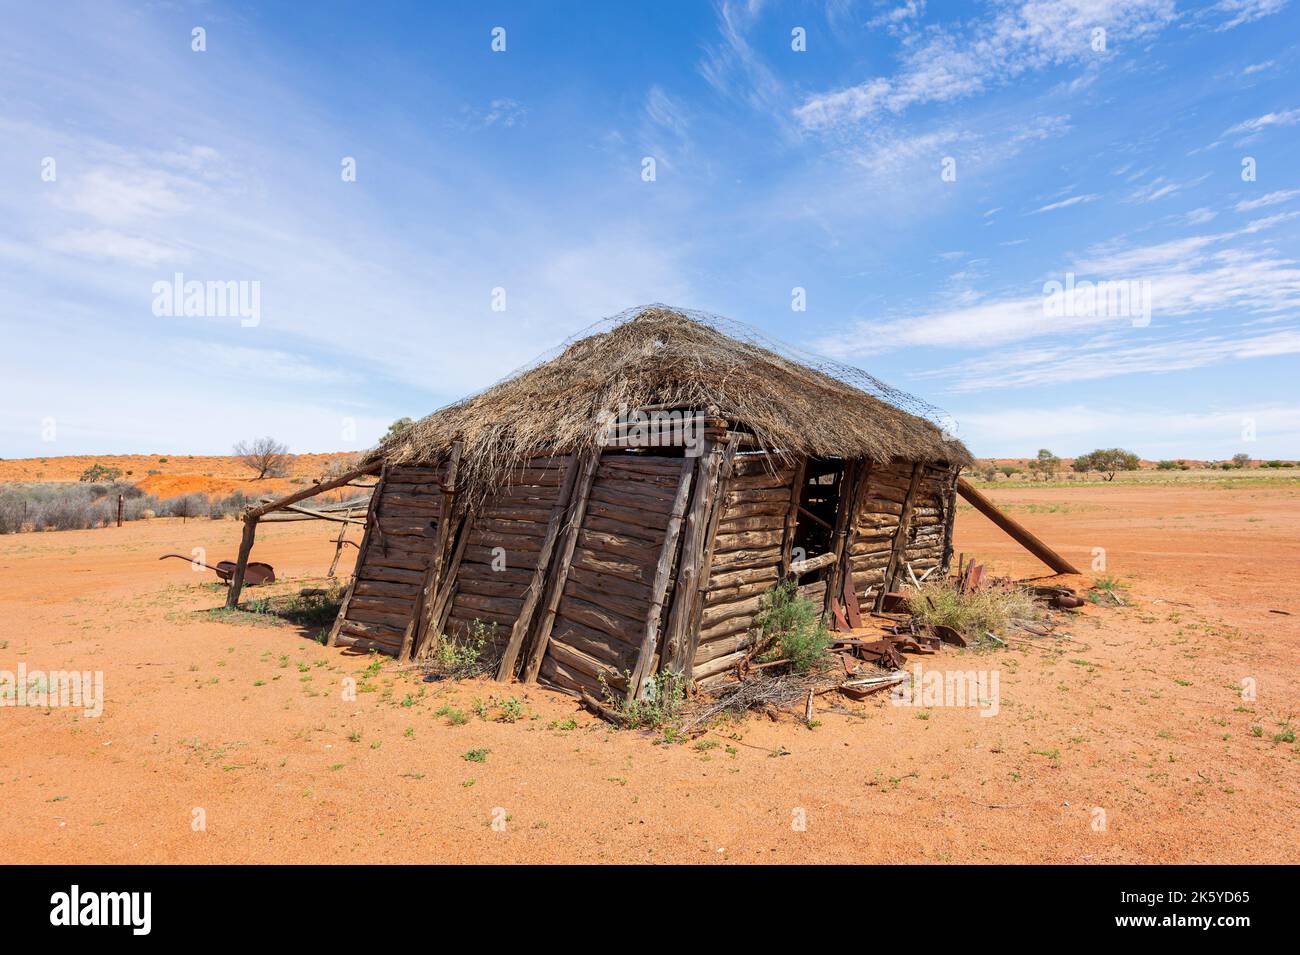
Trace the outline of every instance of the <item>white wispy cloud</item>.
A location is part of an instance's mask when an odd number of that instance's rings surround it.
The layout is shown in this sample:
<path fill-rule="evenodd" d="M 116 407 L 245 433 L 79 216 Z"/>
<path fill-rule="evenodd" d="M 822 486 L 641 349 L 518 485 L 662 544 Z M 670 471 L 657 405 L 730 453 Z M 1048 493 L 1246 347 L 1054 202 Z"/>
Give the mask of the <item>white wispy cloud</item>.
<path fill-rule="evenodd" d="M 1078 195 L 1045 205 L 1031 211 L 1028 215 L 1034 215 L 1095 201 L 1103 197 L 1099 194 L 1087 194 L 1085 195 Z"/>
<path fill-rule="evenodd" d="M 1244 121 L 1226 130 L 1224 135 L 1231 135 L 1243 133 L 1252 134 L 1276 126 L 1290 126 L 1300 122 L 1300 109 L 1292 109 L 1279 112 L 1270 112 Z"/>
<path fill-rule="evenodd" d="M 847 332 L 824 338 L 815 347 L 840 357 L 907 346 L 976 349 L 1040 339 L 1074 337 L 1070 346 L 1032 348 L 966 364 L 941 373 L 976 386 L 994 379 L 1004 384 L 1050 381 L 1062 366 L 1088 369 L 1086 376 L 1128 373 L 1150 355 L 1152 368 L 1163 358 L 1154 352 L 1134 351 L 1130 361 L 1087 360 L 1078 353 L 1078 334 L 1095 334 L 1133 325 L 1133 315 L 1110 314 L 1106 309 L 1076 309 L 1075 314 L 1059 315 L 1047 310 L 1047 286 L 1034 283 L 1032 292 L 981 299 L 936 310 L 859 323 Z M 1095 245 L 1050 279 L 1064 283 L 1067 271 L 1076 274 L 1076 281 L 1146 283 L 1153 326 L 1164 320 L 1230 309 L 1264 318 L 1300 311 L 1300 265 L 1264 246 L 1245 246 L 1244 240 L 1277 224 L 1275 216 L 1229 232 L 1193 236 L 1140 246 L 1122 240 Z M 1205 354 L 1245 356 L 1255 353 L 1241 346 L 1218 344 Z M 984 376 L 993 365 L 1009 373 L 991 380 Z"/>
<path fill-rule="evenodd" d="M 1277 13 L 1286 8 L 1288 0 L 1221 0 L 1213 6 L 1213 11 L 1228 18 L 1214 28 L 1218 31 L 1225 31 Z"/>
<path fill-rule="evenodd" d="M 1084 342 L 1002 351 L 922 373 L 920 377 L 943 380 L 952 392 L 986 391 L 992 381 L 1002 388 L 1027 387 L 1106 379 L 1131 374 L 1159 374 L 1203 368 L 1235 360 L 1300 354 L 1300 328 L 1294 327 L 1253 334 L 1229 335 L 1179 336 L 1141 344 L 1125 344 L 1108 336 Z"/>
<path fill-rule="evenodd" d="M 844 89 L 809 96 L 795 111 L 796 119 L 808 130 L 866 121 L 881 113 L 899 115 L 915 105 L 948 102 L 969 96 L 1048 67 L 1075 64 L 1107 55 L 1093 46 L 1094 29 L 1107 31 L 1107 49 L 1118 39 L 1132 40 L 1151 35 L 1172 22 L 1176 15 L 1173 0 L 1050 0 L 1046 2 L 998 5 L 991 14 L 971 21 L 963 30 L 937 27 L 906 37 L 899 70 L 891 76 L 878 76 Z"/>
<path fill-rule="evenodd" d="M 1300 195 L 1300 189 L 1274 191 L 1258 198 L 1239 202 L 1235 206 L 1236 211 L 1243 212 L 1281 203 Z"/>
<path fill-rule="evenodd" d="M 154 267 L 167 264 L 181 264 L 190 260 L 189 250 L 164 243 L 142 236 L 129 234 L 111 229 L 81 229 L 62 233 L 48 238 L 45 242 L 45 247 L 58 252 L 99 260 L 114 261 L 141 267 Z"/>

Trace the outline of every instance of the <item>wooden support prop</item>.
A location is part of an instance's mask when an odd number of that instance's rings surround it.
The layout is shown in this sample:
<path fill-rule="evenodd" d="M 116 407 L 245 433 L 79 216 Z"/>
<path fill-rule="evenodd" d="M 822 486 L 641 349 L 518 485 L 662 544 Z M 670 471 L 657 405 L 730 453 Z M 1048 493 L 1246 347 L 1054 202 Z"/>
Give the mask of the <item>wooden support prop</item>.
<path fill-rule="evenodd" d="M 346 541 L 347 524 L 340 525 L 338 537 L 336 541 L 336 548 L 333 560 L 327 572 L 327 577 L 333 578 L 345 544 L 350 542 Z M 345 516 L 350 519 L 353 509 L 349 507 Z"/>
<path fill-rule="evenodd" d="M 447 473 L 440 497 L 438 523 L 433 551 L 424 583 L 417 597 L 403 632 L 402 644 L 397 657 L 399 662 L 406 662 L 411 656 L 416 635 L 422 621 L 425 602 L 437 593 L 448 546 L 452 511 L 462 450 L 462 442 L 454 441 L 447 460 Z"/>
<path fill-rule="evenodd" d="M 507 681 L 514 678 L 518 669 L 519 656 L 535 612 L 544 590 L 548 570 L 565 513 L 569 506 L 581 467 L 579 456 L 573 454 L 551 513 L 533 574 L 524 596 L 519 615 L 514 624 L 500 663 L 496 677 L 499 681 Z"/>
<path fill-rule="evenodd" d="M 879 611 L 883 606 L 885 595 L 892 591 L 894 580 L 899 568 L 899 563 L 906 548 L 906 543 L 916 496 L 923 472 L 924 465 L 918 461 L 913 466 L 910 482 L 904 499 L 897 529 L 892 546 L 889 560 L 883 580 L 882 590 L 877 598 L 875 610 Z"/>
<path fill-rule="evenodd" d="M 357 477 L 366 474 L 372 474 L 381 469 L 381 464 L 373 463 L 363 467 L 355 469 L 329 481 L 323 482 L 280 499 L 249 509 L 247 513 L 259 517 L 272 511 L 283 509 L 315 495 L 343 486 Z"/>
<path fill-rule="evenodd" d="M 677 558 L 682 524 L 691 495 L 693 480 L 697 476 L 699 457 L 684 457 L 677 490 L 669 515 L 664 539 L 652 584 L 650 604 L 646 616 L 645 629 L 635 666 L 628 681 L 627 697 L 629 701 L 640 697 L 650 670 L 658 644 L 664 604 Z"/>
<path fill-rule="evenodd" d="M 744 436 L 730 433 L 722 455 L 705 536 L 705 548 L 695 586 L 690 618 L 685 624 L 685 637 L 679 659 L 674 665 L 680 665 L 678 672 L 688 677 L 692 676 L 701 638 L 701 624 L 706 592 L 710 579 L 720 520 L 726 508 L 726 497 L 729 483 L 734 469 L 735 456 Z"/>
<path fill-rule="evenodd" d="M 258 517 L 251 512 L 247 512 L 244 517 L 244 526 L 235 570 L 231 580 L 225 605 L 228 610 L 237 608 L 244 581 L 248 561 L 254 542 Z"/>
<path fill-rule="evenodd" d="M 783 533 L 781 568 L 781 575 L 783 579 L 792 573 L 792 555 L 798 514 L 807 462 L 806 456 L 801 456 L 796 464 L 788 509 L 786 515 Z"/>
<path fill-rule="evenodd" d="M 814 513 L 800 505 L 797 508 L 797 512 L 817 524 L 834 533 L 836 528 L 829 522 L 823 519 Z"/>
<path fill-rule="evenodd" d="M 258 519 L 271 511 L 278 510 L 320 493 L 342 486 L 360 475 L 374 472 L 381 465 L 371 464 L 348 472 L 330 481 L 324 482 L 271 503 L 248 509 L 244 516 L 244 529 L 236 565 L 225 605 L 228 609 L 236 609 L 243 586 L 247 564 L 254 541 Z"/>
<path fill-rule="evenodd" d="M 550 569 L 544 612 L 540 618 L 523 670 L 523 682 L 535 683 L 545 655 L 581 527 L 600 458 L 600 448 L 582 452 L 583 463 L 577 479 L 575 492 L 565 521 L 563 542 Z"/>
<path fill-rule="evenodd" d="M 376 514 L 379 500 L 383 490 L 386 471 L 385 465 L 368 505 L 365 526 L 361 540 L 358 546 L 358 552 L 353 574 L 345 593 L 338 613 L 326 641 L 326 646 L 335 646 L 341 629 L 346 619 L 352 597 L 365 560 L 372 529 L 376 524 Z"/>
<path fill-rule="evenodd" d="M 957 491 L 962 497 L 1036 557 L 1042 561 L 1056 573 L 1065 574 L 1080 574 L 1076 568 L 1022 525 L 997 508 L 995 504 L 963 478 L 957 477 Z"/>
<path fill-rule="evenodd" d="M 699 575 L 707 542 L 706 537 L 723 451 L 712 440 L 706 440 L 697 468 L 691 502 L 688 511 L 667 625 L 664 630 L 663 649 L 660 656 L 660 670 L 680 675 L 684 672 L 683 652 L 687 642 L 687 629 L 690 625 Z"/>

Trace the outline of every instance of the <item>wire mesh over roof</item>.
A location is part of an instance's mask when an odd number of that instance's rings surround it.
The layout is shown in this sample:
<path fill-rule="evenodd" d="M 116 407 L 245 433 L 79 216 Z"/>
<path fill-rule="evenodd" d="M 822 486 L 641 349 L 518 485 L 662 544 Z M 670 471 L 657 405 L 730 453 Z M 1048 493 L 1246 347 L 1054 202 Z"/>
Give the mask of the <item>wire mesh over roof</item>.
<path fill-rule="evenodd" d="M 440 409 L 393 436 L 368 456 L 395 464 L 428 463 L 440 458 L 457 439 L 463 442 L 462 473 L 469 483 L 484 486 L 507 481 L 510 472 L 529 457 L 598 446 L 611 415 L 637 408 L 685 408 L 720 417 L 753 432 L 761 444 L 777 453 L 864 458 L 884 463 L 892 458 L 966 465 L 972 458 L 965 447 L 936 423 L 945 417 L 938 409 L 860 370 L 771 339 L 749 326 L 720 316 L 661 305 L 633 308 L 594 324 L 484 391 Z"/>

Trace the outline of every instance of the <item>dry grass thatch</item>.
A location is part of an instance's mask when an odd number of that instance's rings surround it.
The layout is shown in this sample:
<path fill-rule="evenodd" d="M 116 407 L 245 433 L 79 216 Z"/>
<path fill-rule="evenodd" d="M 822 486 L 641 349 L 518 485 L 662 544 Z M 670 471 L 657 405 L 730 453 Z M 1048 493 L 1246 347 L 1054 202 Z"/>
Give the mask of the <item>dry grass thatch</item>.
<path fill-rule="evenodd" d="M 689 409 L 723 417 L 755 434 L 764 445 L 781 453 L 868 459 L 881 463 L 893 458 L 966 464 L 973 460 L 965 447 L 933 424 L 834 376 L 752 342 L 741 341 L 676 309 L 651 305 L 603 332 L 574 341 L 554 359 L 523 371 L 479 393 L 428 415 L 370 453 L 369 458 L 396 464 L 431 463 L 441 458 L 457 438 L 463 441 L 462 478 L 470 485 L 482 488 L 507 481 L 511 470 L 529 457 L 592 448 L 601 442 L 601 423 L 622 411 L 648 407 Z"/>

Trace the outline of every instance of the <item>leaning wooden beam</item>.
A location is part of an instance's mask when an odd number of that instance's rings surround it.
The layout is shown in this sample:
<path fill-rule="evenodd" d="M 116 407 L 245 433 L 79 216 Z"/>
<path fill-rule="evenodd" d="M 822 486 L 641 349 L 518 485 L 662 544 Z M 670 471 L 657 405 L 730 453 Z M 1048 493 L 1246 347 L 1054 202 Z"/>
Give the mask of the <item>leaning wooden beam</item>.
<path fill-rule="evenodd" d="M 710 513 L 723 451 L 711 441 L 706 441 L 698 466 L 691 503 L 687 513 L 686 523 L 673 591 L 673 599 L 663 637 L 663 649 L 660 655 L 660 670 L 667 670 L 679 675 L 684 671 L 683 650 L 686 644 L 687 628 L 690 624 L 700 567 L 704 554 Z"/>
<path fill-rule="evenodd" d="M 1022 525 L 1001 511 L 984 495 L 963 478 L 957 477 L 957 491 L 962 497 L 1036 557 L 1040 559 L 1056 573 L 1067 574 L 1080 574 L 1076 568 Z"/>
<path fill-rule="evenodd" d="M 650 603 L 646 614 L 645 629 L 635 665 L 628 680 L 627 699 L 631 701 L 640 697 L 653 662 L 658 643 L 664 605 L 677 557 L 680 534 L 687 507 L 691 497 L 692 483 L 698 472 L 699 457 L 684 457 L 677 490 L 670 511 L 664 539 L 651 587 Z"/>
<path fill-rule="evenodd" d="M 680 658 L 682 670 L 677 671 L 689 677 L 693 674 L 695 659 L 701 639 L 701 623 L 706 590 L 710 580 L 714 553 L 720 521 L 726 506 L 726 497 L 738 447 L 744 437 L 731 432 L 722 455 L 705 537 L 706 545 L 695 587 L 690 619 L 686 624 L 686 636 Z"/>
<path fill-rule="evenodd" d="M 559 493 L 553 506 L 535 568 L 524 596 L 519 614 L 513 626 L 499 665 L 496 678 L 501 681 L 513 679 L 518 669 L 519 656 L 526 636 L 530 628 L 534 613 L 545 588 L 546 576 L 565 513 L 571 500 L 581 466 L 578 455 L 572 455 Z"/>
<path fill-rule="evenodd" d="M 366 557 L 372 530 L 377 524 L 376 518 L 378 503 L 384 487 L 386 472 L 386 466 L 381 471 L 380 479 L 368 505 L 364 529 L 360 543 L 352 576 L 344 595 L 334 623 L 326 640 L 327 647 L 336 645 L 340 631 L 346 619 L 352 597 Z"/>
<path fill-rule="evenodd" d="M 424 605 L 437 591 L 441 571 L 448 542 L 450 519 L 455 492 L 462 447 L 462 442 L 456 440 L 452 445 L 447 464 L 445 483 L 441 489 L 438 522 L 433 553 L 426 572 L 426 577 L 404 628 L 402 642 L 397 658 L 399 662 L 406 662 L 410 657 L 416 632 L 422 617 Z"/>
<path fill-rule="evenodd" d="M 259 517 L 269 512 L 282 509 L 316 495 L 342 486 L 362 475 L 377 473 L 381 468 L 381 464 L 377 462 L 349 471 L 331 480 L 317 484 L 280 499 L 249 509 L 246 513 Z"/>
<path fill-rule="evenodd" d="M 245 512 L 244 519 L 245 524 L 235 571 L 233 575 L 225 606 L 230 609 L 237 607 L 244 581 L 247 563 L 254 541 L 256 524 L 259 518 L 272 511 L 279 510 L 312 496 L 344 485 L 362 475 L 373 473 L 382 467 L 378 462 L 348 471 L 334 479 L 313 486 L 278 500 L 249 509 Z"/>
<path fill-rule="evenodd" d="M 827 567 L 831 566 L 837 562 L 839 555 L 834 551 L 829 551 L 818 556 L 791 562 L 789 569 L 789 573 L 794 576 L 799 576 Z"/>
<path fill-rule="evenodd" d="M 287 505 L 282 510 L 271 512 L 258 519 L 263 522 L 280 522 L 310 520 L 320 520 L 339 523 L 358 524 L 363 523 L 360 519 L 341 517 L 334 514 L 305 508 L 298 505 Z"/>
<path fill-rule="evenodd" d="M 455 537 L 456 543 L 454 552 L 442 575 L 435 603 L 428 606 L 417 632 L 416 657 L 422 659 L 428 657 L 437 645 L 445 627 L 458 586 L 458 574 L 476 519 L 476 510 L 471 506 L 462 517 Z"/>
<path fill-rule="evenodd" d="M 582 469 L 577 479 L 576 491 L 565 522 L 563 543 L 556 555 L 550 571 L 544 611 L 540 618 L 522 673 L 523 682 L 530 683 L 535 682 L 544 659 L 581 527 L 600 458 L 600 448 L 581 453 L 584 459 Z"/>
<path fill-rule="evenodd" d="M 885 594 L 891 590 L 905 549 L 917 492 L 923 473 L 924 465 L 918 462 L 913 465 L 910 483 L 904 500 L 897 530 L 894 539 L 880 594 L 876 597 L 875 610 L 880 611 L 883 606 Z"/>

